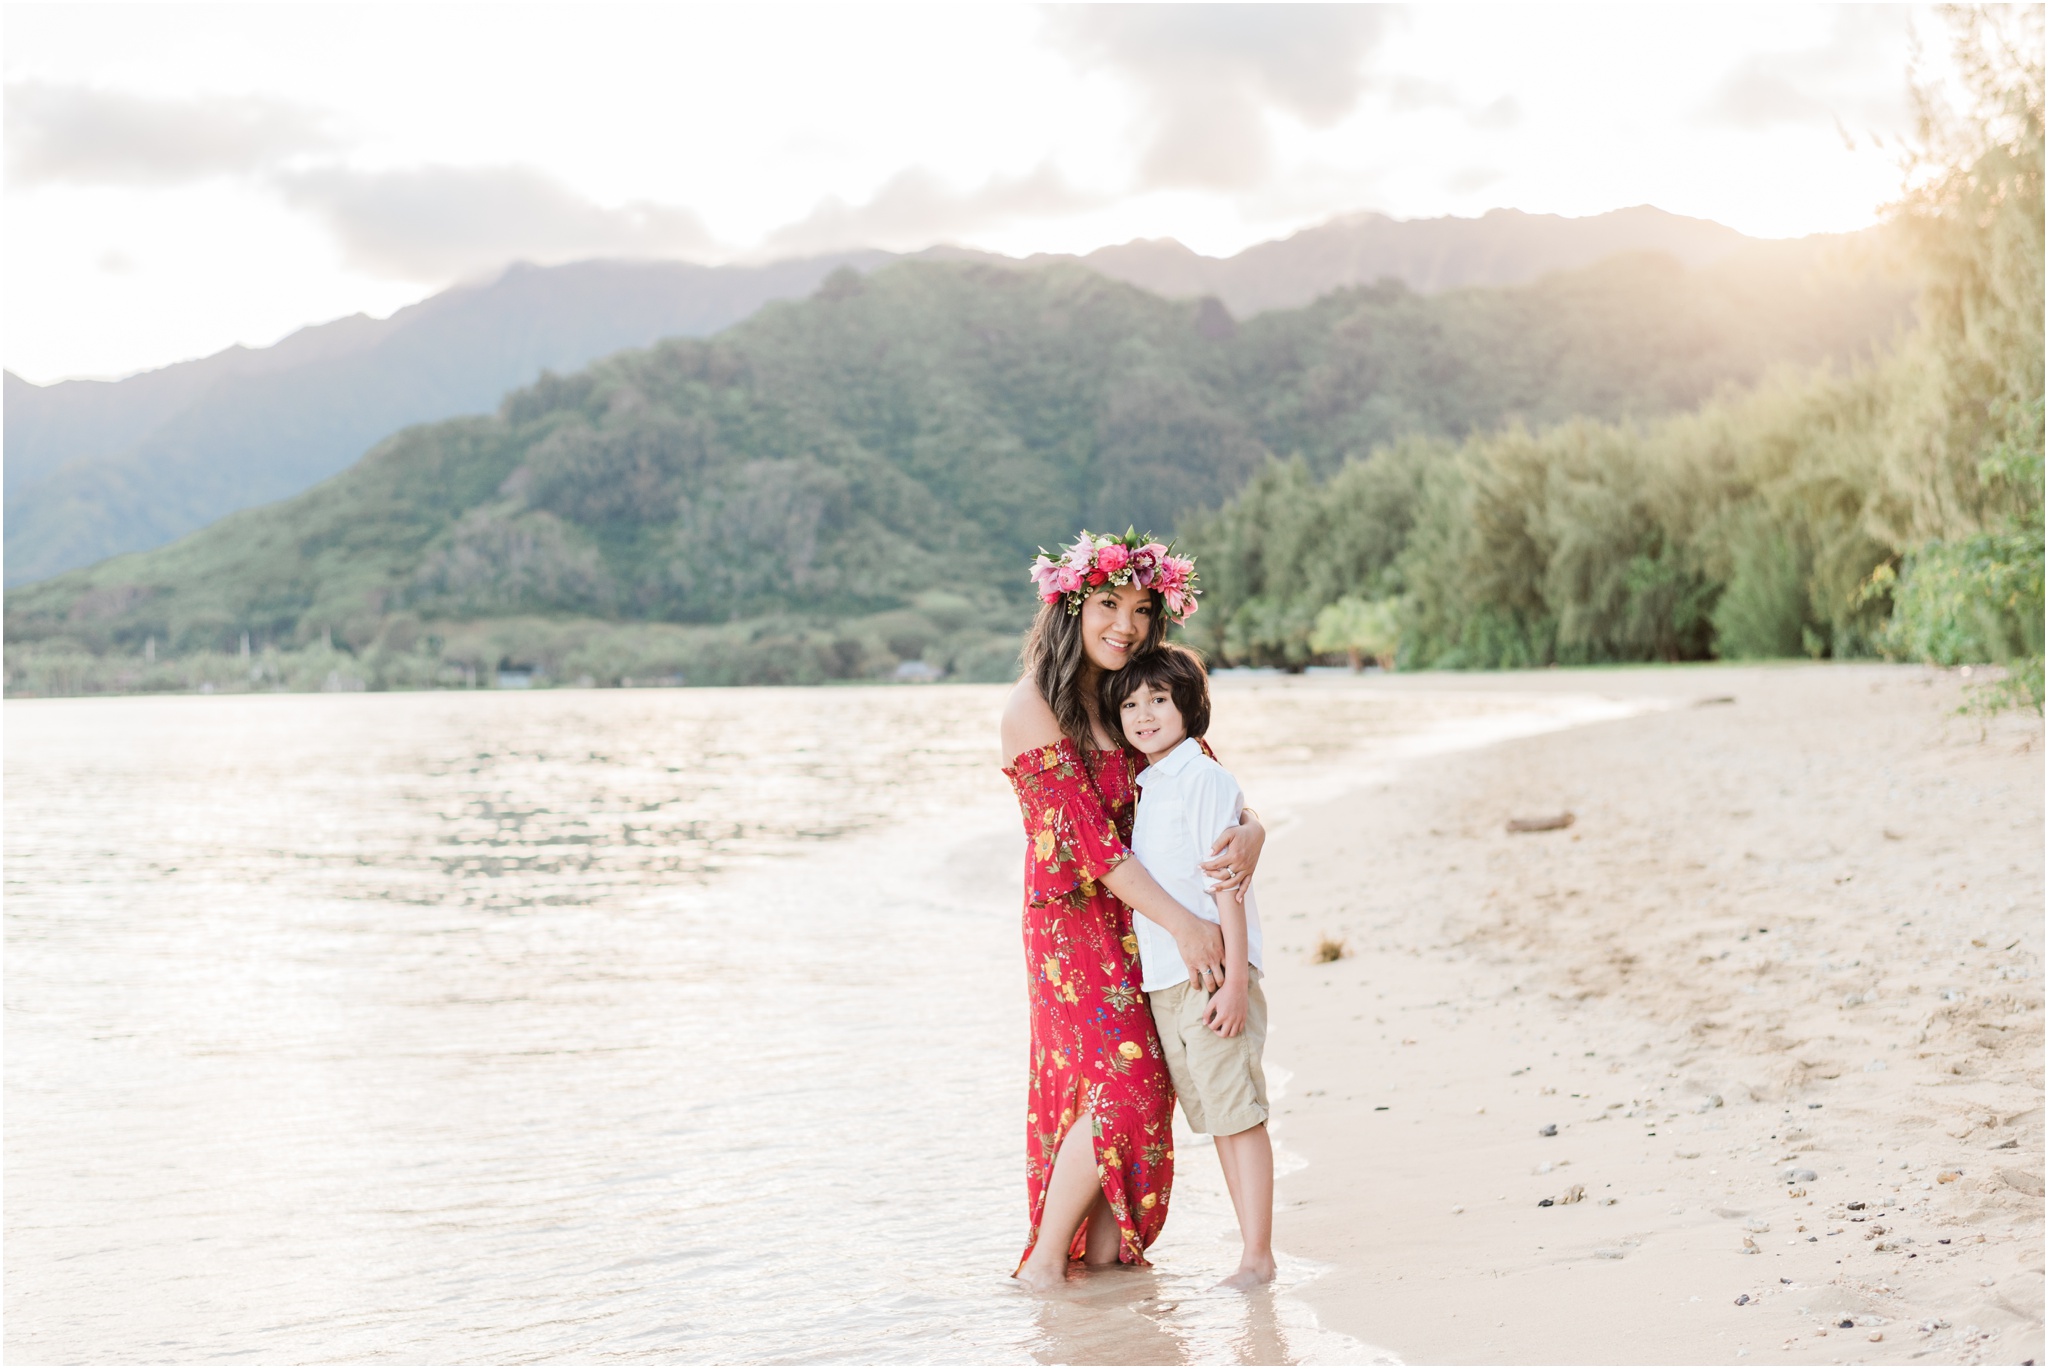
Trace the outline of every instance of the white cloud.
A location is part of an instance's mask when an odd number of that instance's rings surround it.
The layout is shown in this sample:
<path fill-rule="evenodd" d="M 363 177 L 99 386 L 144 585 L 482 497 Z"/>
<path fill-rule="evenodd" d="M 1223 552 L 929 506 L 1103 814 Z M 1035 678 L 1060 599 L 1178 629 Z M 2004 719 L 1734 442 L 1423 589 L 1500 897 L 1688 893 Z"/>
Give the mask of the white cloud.
<path fill-rule="evenodd" d="M 1522 121 L 1522 110 L 1519 102 L 1511 95 L 1505 95 L 1473 113 L 1470 118 L 1473 127 L 1485 129 L 1507 129 L 1516 127 Z"/>
<path fill-rule="evenodd" d="M 908 251 L 983 230 L 1085 210 L 1107 202 L 1112 197 L 1085 193 L 1071 186 L 1060 172 L 1049 164 L 1019 178 L 994 177 L 975 190 L 957 191 L 920 167 L 896 174 L 866 203 L 852 206 L 834 196 L 820 203 L 810 216 L 770 233 L 762 251 L 775 255 L 811 254 L 856 247 L 880 247 Z"/>
<path fill-rule="evenodd" d="M 632 253 L 717 260 L 865 244 L 912 250 L 940 240 L 1022 256 L 1168 235 L 1219 256 L 1352 211 L 1477 214 L 1496 206 L 1581 215 L 1645 201 L 1768 236 L 1856 228 L 1898 190 L 1895 132 L 1905 127 L 1906 18 L 1900 10 L 1788 4 L 1332 6 L 728 5 L 505 5 L 429 4 L 225 6 L 165 0 L 138 6 L 17 5 L 6 14 L 7 144 L 7 364 L 36 377 L 119 374 L 359 310 L 380 313 L 505 261 Z M 1942 21 L 1914 10 L 1935 47 Z"/>
<path fill-rule="evenodd" d="M 332 147 L 334 141 L 323 115 L 288 102 L 264 97 L 203 96 L 163 98 L 88 86 L 21 81 L 6 88 L 6 164 L 10 183 L 25 186 L 52 183 L 119 185 L 171 185 L 214 176 L 260 172 L 293 155 Z"/>
<path fill-rule="evenodd" d="M 1281 109 L 1311 127 L 1329 127 L 1354 110 L 1368 83 L 1365 61 L 1385 31 L 1394 9 L 1375 5 L 1148 4 L 1063 6 L 1048 15 L 1048 35 L 1078 61 L 1115 70 L 1139 87 L 1145 97 L 1144 144 L 1138 167 L 1145 188 L 1200 187 L 1229 190 L 1257 185 L 1269 176 L 1274 160 L 1267 111 Z"/>
<path fill-rule="evenodd" d="M 593 203 L 545 174 L 526 167 L 429 167 L 379 171 L 330 167 L 280 175 L 277 183 L 289 202 L 314 214 L 336 237 L 349 264 L 375 277 L 438 283 L 521 260 L 549 263 L 601 256 L 658 257 L 705 251 L 714 244 L 700 217 L 690 209 L 642 202 L 612 208 Z"/>
<path fill-rule="evenodd" d="M 1726 75 L 1699 113 L 1700 121 L 1752 132 L 1789 124 L 1833 126 L 1846 118 L 1855 122 L 1897 125 L 1905 122 L 1906 84 L 1904 71 L 1885 71 L 1883 62 L 1895 51 L 1910 20 L 1905 8 L 1897 5 L 1845 5 L 1835 11 L 1827 41 L 1805 49 L 1748 54 Z"/>

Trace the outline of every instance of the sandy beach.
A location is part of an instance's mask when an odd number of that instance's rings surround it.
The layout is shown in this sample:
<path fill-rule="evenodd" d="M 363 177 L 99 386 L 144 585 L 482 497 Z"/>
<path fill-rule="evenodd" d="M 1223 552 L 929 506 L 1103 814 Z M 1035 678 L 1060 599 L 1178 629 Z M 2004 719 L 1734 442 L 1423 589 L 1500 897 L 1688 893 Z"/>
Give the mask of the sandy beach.
<path fill-rule="evenodd" d="M 1278 1141 L 1309 1163 L 1280 1184 L 1277 1246 L 1333 1268 L 1303 1291 L 1325 1325 L 1417 1363 L 2038 1362 L 2042 1359 L 2042 742 L 2037 719 L 1957 717 L 1965 683 L 1954 674 L 1912 667 L 1821 665 L 1378 679 L 1370 689 L 1589 692 L 1656 706 L 1636 716 L 1426 760 L 1277 824 L 1260 886 L 1269 927 L 1270 1057 L 1294 1072 L 1275 1117 Z M 1508 821 L 1568 813 L 1570 827 L 1511 834 Z M 1334 964 L 1313 959 L 1324 937 L 1347 947 Z"/>

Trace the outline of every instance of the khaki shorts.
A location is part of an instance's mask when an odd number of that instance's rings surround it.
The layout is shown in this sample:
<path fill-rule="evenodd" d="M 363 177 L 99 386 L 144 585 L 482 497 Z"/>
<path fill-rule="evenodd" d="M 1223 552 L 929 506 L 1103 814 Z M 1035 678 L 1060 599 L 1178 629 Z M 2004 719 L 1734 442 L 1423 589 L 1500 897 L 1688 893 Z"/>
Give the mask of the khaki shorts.
<path fill-rule="evenodd" d="M 1256 969 L 1251 969 L 1245 1028 L 1235 1037 L 1224 1037 L 1201 1020 L 1211 997 L 1187 981 L 1149 993 L 1148 997 L 1172 1081 L 1191 1129 L 1207 1135 L 1235 1135 L 1267 1121 L 1269 1114 L 1262 1060 L 1268 1013 Z"/>

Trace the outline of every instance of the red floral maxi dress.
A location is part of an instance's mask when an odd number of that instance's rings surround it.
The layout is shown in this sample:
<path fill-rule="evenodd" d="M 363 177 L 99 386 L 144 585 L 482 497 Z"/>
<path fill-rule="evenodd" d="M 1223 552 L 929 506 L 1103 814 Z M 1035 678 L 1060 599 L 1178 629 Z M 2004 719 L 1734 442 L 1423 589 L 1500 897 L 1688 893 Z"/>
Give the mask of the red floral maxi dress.
<path fill-rule="evenodd" d="M 1069 738 L 1055 744 L 1021 753 L 1005 771 L 1017 792 L 1028 840 L 1023 928 L 1031 1006 L 1031 1059 L 1026 1172 L 1031 1225 L 1024 1259 L 1036 1244 L 1054 1159 L 1077 1116 L 1093 1116 L 1094 1149 L 1103 1192 L 1120 1229 L 1119 1261 L 1140 1265 L 1166 1219 L 1172 1176 L 1171 1086 L 1141 981 L 1131 910 L 1099 884 L 1126 857 L 1137 794 L 1135 777 L 1143 758 L 1124 749 L 1093 752 L 1093 767 Z M 1069 1258 L 1084 1254 L 1086 1223 L 1075 1234 Z"/>

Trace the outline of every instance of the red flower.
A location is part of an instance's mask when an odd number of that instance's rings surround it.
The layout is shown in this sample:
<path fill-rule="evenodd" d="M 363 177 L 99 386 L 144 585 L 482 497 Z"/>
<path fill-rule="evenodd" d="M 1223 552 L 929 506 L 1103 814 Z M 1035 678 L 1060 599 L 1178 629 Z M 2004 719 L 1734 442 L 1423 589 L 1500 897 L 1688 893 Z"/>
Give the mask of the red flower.
<path fill-rule="evenodd" d="M 1098 568 L 1090 571 L 1087 577 L 1088 582 L 1091 587 L 1103 585 L 1106 581 L 1108 575 L 1102 570 Z"/>

